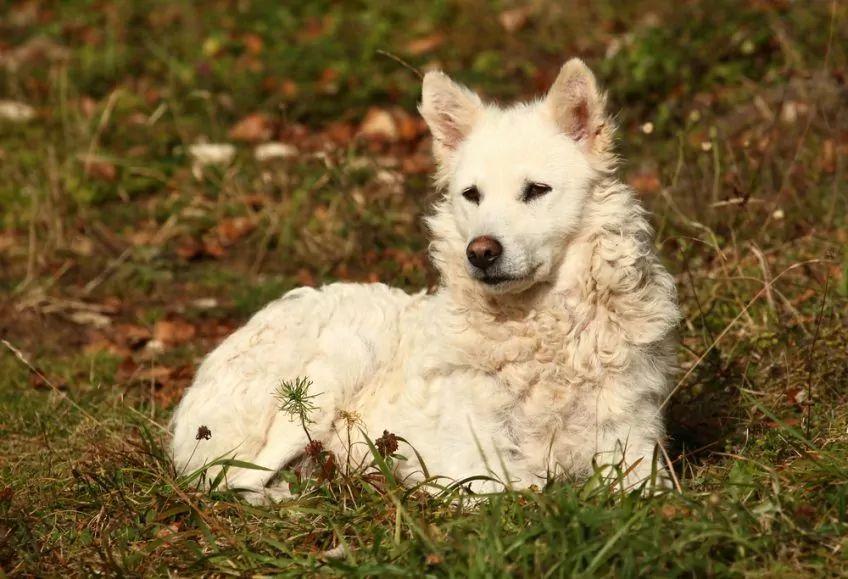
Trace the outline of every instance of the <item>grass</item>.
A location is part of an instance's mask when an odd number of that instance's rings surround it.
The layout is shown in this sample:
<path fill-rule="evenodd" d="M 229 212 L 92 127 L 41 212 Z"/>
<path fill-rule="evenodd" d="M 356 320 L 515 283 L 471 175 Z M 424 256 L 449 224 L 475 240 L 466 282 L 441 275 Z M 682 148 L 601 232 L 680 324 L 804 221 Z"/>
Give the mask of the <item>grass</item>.
<path fill-rule="evenodd" d="M 0 575 L 269 574 L 603 576 L 666 575 L 835 576 L 848 574 L 848 190 L 846 8 L 840 3 L 643 1 L 623 8 L 612 2 L 493 4 L 478 1 L 310 3 L 105 1 L 14 2 L 0 9 L 0 98 L 28 103 L 37 115 L 27 124 L 0 120 L 0 334 L 11 347 L 0 347 Z M 376 464 L 368 472 L 314 483 L 303 498 L 271 508 L 251 507 L 229 493 L 199 494 L 167 461 L 165 423 L 201 356 L 267 301 L 294 286 L 340 280 L 383 281 L 412 290 L 435 283 L 420 219 L 432 199 L 427 133 L 414 113 L 420 82 L 410 67 L 440 66 L 498 100 L 542 92 L 566 56 L 581 54 L 597 72 L 617 116 L 624 177 L 653 212 L 659 253 L 677 278 L 685 320 L 681 327 L 680 382 L 669 404 L 670 450 L 683 491 L 646 499 L 589 483 L 562 481 L 540 490 L 506 493 L 477 505 L 402 490 Z M 236 143 L 233 163 L 192 172 L 189 146 L 201 141 Z M 393 114 L 399 135 L 389 140 L 356 135 L 372 108 Z M 293 157 L 257 162 L 252 147 L 269 138 L 295 145 Z M 240 134 L 233 128 L 252 115 L 255 127 Z"/>

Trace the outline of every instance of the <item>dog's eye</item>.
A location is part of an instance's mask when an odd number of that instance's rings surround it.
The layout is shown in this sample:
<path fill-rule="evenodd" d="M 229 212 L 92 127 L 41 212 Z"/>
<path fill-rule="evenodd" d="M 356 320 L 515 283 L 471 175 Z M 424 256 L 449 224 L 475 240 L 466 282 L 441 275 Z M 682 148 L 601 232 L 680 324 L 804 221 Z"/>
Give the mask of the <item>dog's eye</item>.
<path fill-rule="evenodd" d="M 480 201 L 480 195 L 479 191 L 476 186 L 471 186 L 462 191 L 462 196 L 468 201 L 479 205 Z"/>
<path fill-rule="evenodd" d="M 522 201 L 527 202 L 542 196 L 553 190 L 550 186 L 540 183 L 527 183 L 524 188 L 522 194 Z"/>

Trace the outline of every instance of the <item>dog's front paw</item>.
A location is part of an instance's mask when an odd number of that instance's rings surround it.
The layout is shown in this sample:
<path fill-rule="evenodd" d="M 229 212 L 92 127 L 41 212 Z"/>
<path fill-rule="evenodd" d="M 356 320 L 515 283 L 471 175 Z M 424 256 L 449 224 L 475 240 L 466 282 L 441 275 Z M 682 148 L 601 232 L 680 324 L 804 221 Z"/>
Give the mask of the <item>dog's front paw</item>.
<path fill-rule="evenodd" d="M 291 500 L 293 496 L 288 490 L 278 487 L 273 487 L 267 488 L 263 487 L 258 489 L 245 489 L 240 492 L 241 497 L 250 504 L 256 506 L 270 506 L 280 502 Z"/>

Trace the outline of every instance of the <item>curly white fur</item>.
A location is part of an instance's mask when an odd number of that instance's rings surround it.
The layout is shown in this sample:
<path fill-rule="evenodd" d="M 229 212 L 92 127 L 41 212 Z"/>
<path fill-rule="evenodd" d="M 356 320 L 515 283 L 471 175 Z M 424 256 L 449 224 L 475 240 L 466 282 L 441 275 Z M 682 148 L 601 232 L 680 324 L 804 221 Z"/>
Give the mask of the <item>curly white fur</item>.
<path fill-rule="evenodd" d="M 345 462 L 364 455 L 359 428 L 375 438 L 386 429 L 411 441 L 431 473 L 457 479 L 485 473 L 515 488 L 538 484 L 553 474 L 589 475 L 595 464 L 622 463 L 633 483 L 651 474 L 653 450 L 665 437 L 660 405 L 668 390 L 673 364 L 673 330 L 679 319 L 673 280 L 654 255 L 651 229 L 632 191 L 613 178 L 612 129 L 590 71 L 577 59 L 568 62 L 545 99 L 504 109 L 489 105 L 439 72 L 426 75 L 421 110 L 433 133 L 439 184 L 444 194 L 428 221 L 433 236 L 431 255 L 443 281 L 435 295 L 410 295 L 383 285 L 334 284 L 318 289 L 300 288 L 268 305 L 206 358 L 173 418 L 173 456 L 178 469 L 188 472 L 222 456 L 235 456 L 271 470 L 232 469 L 226 484 L 246 490 L 250 499 L 285 496 L 285 489 L 265 489 L 273 474 L 301 457 L 307 439 L 299 422 L 280 412 L 273 393 L 280 381 L 309 376 L 318 407 L 309 432 Z M 505 249 L 497 271 L 509 280 L 488 286 L 465 260 L 468 241 L 479 235 L 497 236 Z M 399 465 L 400 476 L 419 481 L 423 472 L 412 451 L 400 451 L 410 459 Z M 522 200 L 521 189 L 528 181 L 545 183 L 551 190 L 540 199 Z M 469 202 L 461 194 L 471 184 L 481 192 L 480 203 Z M 195 439 L 201 424 L 212 430 L 210 440 Z M 348 429 L 344 418 L 358 414 L 360 426 Z M 478 485 L 486 491 L 499 487 L 491 483 Z"/>

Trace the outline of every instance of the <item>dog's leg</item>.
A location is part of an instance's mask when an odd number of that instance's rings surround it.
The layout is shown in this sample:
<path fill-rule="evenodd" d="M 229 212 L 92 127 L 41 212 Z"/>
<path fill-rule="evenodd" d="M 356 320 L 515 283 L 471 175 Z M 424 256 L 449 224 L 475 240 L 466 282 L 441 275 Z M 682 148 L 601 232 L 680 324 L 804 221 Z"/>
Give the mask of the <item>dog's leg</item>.
<path fill-rule="evenodd" d="M 292 498 L 285 486 L 265 487 L 278 471 L 290 463 L 303 453 L 310 439 L 326 443 L 329 437 L 339 401 L 343 396 L 343 369 L 323 358 L 311 362 L 305 369 L 305 374 L 313 383 L 314 391 L 310 391 L 317 409 L 307 418 L 311 421 L 305 425 L 309 432 L 309 438 L 299 418 L 290 416 L 282 412 L 278 413 L 273 420 L 266 437 L 266 442 L 254 459 L 248 461 L 269 470 L 240 469 L 234 476 L 229 478 L 227 487 L 241 489 L 245 499 L 254 504 L 260 504 Z"/>
<path fill-rule="evenodd" d="M 227 487 L 240 490 L 245 499 L 252 504 L 262 504 L 267 502 L 265 486 L 278 471 L 296 458 L 303 450 L 308 441 L 305 433 L 299 423 L 284 414 L 278 414 L 273 420 L 267 434 L 265 444 L 254 458 L 242 457 L 238 458 L 269 470 L 259 470 L 239 468 L 235 474 L 227 477 Z M 274 497 L 278 500 L 286 497 Z"/>

